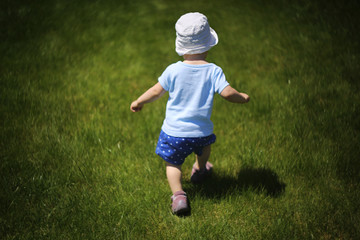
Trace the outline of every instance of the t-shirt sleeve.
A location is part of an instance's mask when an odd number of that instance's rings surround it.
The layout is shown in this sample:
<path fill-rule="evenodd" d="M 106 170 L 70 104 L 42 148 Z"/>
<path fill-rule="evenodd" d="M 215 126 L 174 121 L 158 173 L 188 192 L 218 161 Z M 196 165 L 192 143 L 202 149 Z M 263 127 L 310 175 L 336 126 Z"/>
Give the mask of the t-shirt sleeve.
<path fill-rule="evenodd" d="M 169 72 L 168 68 L 167 68 L 158 79 L 158 81 L 164 89 L 164 90 L 169 91 Z"/>
<path fill-rule="evenodd" d="M 219 94 L 224 90 L 224 88 L 228 86 L 229 84 L 226 79 L 225 75 L 220 67 L 218 67 L 215 72 L 215 92 Z"/>

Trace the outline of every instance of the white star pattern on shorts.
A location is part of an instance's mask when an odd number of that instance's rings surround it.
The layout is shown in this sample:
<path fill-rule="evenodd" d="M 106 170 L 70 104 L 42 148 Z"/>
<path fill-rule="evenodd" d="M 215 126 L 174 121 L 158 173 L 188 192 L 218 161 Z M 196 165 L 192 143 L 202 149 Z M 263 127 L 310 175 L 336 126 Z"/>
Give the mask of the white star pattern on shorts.
<path fill-rule="evenodd" d="M 190 154 L 194 152 L 197 154 L 202 154 L 202 147 L 206 146 L 215 142 L 216 136 L 213 134 L 207 137 L 191 138 L 182 138 L 174 137 L 170 136 L 163 132 L 161 132 L 159 138 L 155 153 L 161 157 L 168 162 L 178 165 L 182 165 L 186 157 Z"/>

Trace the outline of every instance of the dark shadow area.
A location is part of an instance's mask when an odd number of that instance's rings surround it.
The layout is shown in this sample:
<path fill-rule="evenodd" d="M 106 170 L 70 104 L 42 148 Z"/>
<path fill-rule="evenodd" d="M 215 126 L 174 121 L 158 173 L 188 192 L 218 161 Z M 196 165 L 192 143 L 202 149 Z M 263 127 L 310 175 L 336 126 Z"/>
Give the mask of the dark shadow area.
<path fill-rule="evenodd" d="M 190 210 L 186 212 L 181 213 L 176 215 L 177 217 L 182 218 L 190 217 L 191 215 L 191 208 L 190 206 Z"/>
<path fill-rule="evenodd" d="M 246 167 L 248 168 L 241 169 L 235 178 L 233 177 L 226 176 L 220 172 L 214 171 L 213 175 L 208 178 L 204 183 L 194 185 L 189 181 L 184 183 L 184 189 L 189 195 L 200 194 L 206 197 L 219 199 L 223 198 L 228 194 L 232 194 L 234 191 L 240 194 L 245 191 L 250 190 L 260 194 L 265 194 L 272 197 L 279 197 L 285 190 L 286 184 L 280 181 L 277 174 L 273 171 L 269 169 L 265 168 L 256 168 Z"/>

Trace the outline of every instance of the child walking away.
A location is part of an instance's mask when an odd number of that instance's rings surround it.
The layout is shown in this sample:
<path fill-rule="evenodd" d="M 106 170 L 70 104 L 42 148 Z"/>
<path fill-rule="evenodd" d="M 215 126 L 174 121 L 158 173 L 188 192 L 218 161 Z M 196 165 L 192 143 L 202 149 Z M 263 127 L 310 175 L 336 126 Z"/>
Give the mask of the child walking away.
<path fill-rule="evenodd" d="M 211 174 L 213 166 L 208 160 L 210 156 L 211 146 L 217 138 L 213 132 L 213 124 L 210 119 L 213 105 L 213 99 L 216 92 L 228 101 L 236 103 L 246 103 L 250 100 L 248 94 L 240 93 L 229 85 L 221 68 L 212 63 L 207 63 L 206 58 L 209 50 L 218 43 L 218 37 L 215 31 L 209 26 L 207 18 L 203 14 L 195 12 L 186 14 L 180 17 L 175 25 L 176 33 L 176 52 L 185 60 L 169 65 L 159 78 L 157 83 L 131 104 L 130 109 L 134 112 L 140 111 L 146 103 L 150 103 L 161 97 L 166 92 L 170 92 L 166 108 L 166 115 L 163 123 L 155 152 L 165 161 L 167 178 L 172 192 L 172 212 L 177 215 L 187 214 L 190 210 L 189 203 L 187 196 L 182 187 L 181 180 L 182 175 L 181 167 L 186 157 L 194 151 L 196 158 L 191 174 L 191 182 L 198 184 Z"/>

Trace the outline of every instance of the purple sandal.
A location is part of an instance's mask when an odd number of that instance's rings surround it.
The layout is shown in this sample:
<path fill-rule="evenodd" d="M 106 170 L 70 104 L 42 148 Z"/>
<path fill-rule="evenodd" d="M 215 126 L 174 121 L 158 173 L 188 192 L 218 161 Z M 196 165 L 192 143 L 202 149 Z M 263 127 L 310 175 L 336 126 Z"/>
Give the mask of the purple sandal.
<path fill-rule="evenodd" d="M 188 213 L 190 210 L 187 197 L 185 192 L 183 191 L 178 191 L 174 193 L 174 194 L 171 198 L 172 202 L 172 206 L 171 204 L 173 214 L 178 215 L 182 215 Z"/>
<path fill-rule="evenodd" d="M 205 168 L 201 170 L 195 167 L 195 162 L 192 169 L 191 178 L 191 182 L 195 184 L 197 183 L 201 183 L 207 176 L 211 175 L 213 167 L 213 166 L 214 165 L 209 162 L 207 162 Z"/>

